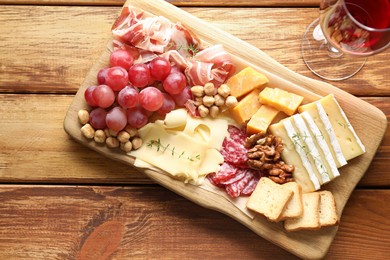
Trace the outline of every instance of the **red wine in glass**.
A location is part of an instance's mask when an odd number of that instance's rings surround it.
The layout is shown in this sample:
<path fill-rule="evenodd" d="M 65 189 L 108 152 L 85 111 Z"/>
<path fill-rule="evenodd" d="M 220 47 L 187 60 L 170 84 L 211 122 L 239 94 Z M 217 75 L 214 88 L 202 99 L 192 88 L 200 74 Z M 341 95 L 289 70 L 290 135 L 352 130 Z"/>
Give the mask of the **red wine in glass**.
<path fill-rule="evenodd" d="M 390 26 L 390 0 L 344 0 L 332 6 L 328 6 L 322 9 L 321 20 L 322 29 L 327 39 L 337 48 L 343 52 L 353 55 L 361 55 L 368 56 L 380 51 L 388 46 L 390 42 L 390 33 L 388 29 Z"/>
<path fill-rule="evenodd" d="M 353 76 L 363 67 L 368 56 L 375 54 L 384 50 L 390 46 L 390 0 L 320 0 L 320 17 L 310 24 L 303 35 L 301 49 L 303 59 L 308 68 L 315 74 L 320 77 L 329 80 L 343 80 Z"/>

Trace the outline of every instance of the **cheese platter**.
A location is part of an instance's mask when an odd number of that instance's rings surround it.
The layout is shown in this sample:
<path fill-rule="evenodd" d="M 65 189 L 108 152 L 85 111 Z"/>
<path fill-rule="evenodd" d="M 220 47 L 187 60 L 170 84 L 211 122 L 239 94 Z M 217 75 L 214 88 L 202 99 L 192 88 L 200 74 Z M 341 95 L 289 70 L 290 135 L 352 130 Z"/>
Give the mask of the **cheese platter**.
<path fill-rule="evenodd" d="M 80 143 L 114 160 L 136 167 L 155 182 L 204 207 L 221 212 L 243 224 L 262 237 L 300 257 L 314 259 L 324 257 L 334 239 L 343 210 L 353 190 L 366 171 L 385 133 L 387 121 L 383 113 L 373 106 L 329 84 L 304 77 L 289 70 L 255 47 L 207 23 L 164 1 L 132 1 L 128 0 L 113 27 L 113 35 L 98 61 L 91 69 L 71 104 L 64 121 L 65 131 Z M 144 101 L 156 96 L 156 89 L 163 89 L 174 98 L 177 94 L 167 80 L 169 73 L 163 77 L 159 74 L 165 69 L 160 58 L 153 56 L 147 61 L 150 72 L 161 84 L 151 91 L 149 79 L 143 86 L 138 77 L 131 79 L 130 70 L 146 71 L 140 66 L 125 70 L 132 85 L 141 84 L 137 91 L 124 86 L 110 89 L 99 85 L 99 74 L 107 81 L 106 75 L 120 73 L 107 67 L 119 61 L 113 58 L 114 49 L 119 49 L 124 38 L 123 19 L 132 17 L 132 21 L 160 17 L 160 29 L 165 23 L 172 24 L 191 35 L 192 43 L 185 46 L 177 44 L 171 47 L 172 40 L 166 43 L 164 50 L 191 53 L 190 61 L 197 65 L 202 62 L 197 59 L 208 51 L 218 49 L 235 68 L 234 72 L 226 72 L 224 78 L 218 82 L 211 78 L 217 92 L 205 95 L 210 82 L 204 83 L 190 73 L 185 75 L 195 98 L 200 90 L 203 104 L 195 105 L 198 118 L 194 118 L 182 108 L 173 110 L 157 120 L 148 119 L 141 124 L 131 116 L 127 116 L 127 122 L 133 122 L 127 138 L 117 134 L 127 126 L 119 126 L 106 118 L 116 118 L 124 111 L 133 111 L 131 105 L 124 109 L 124 101 L 120 100 L 122 89 L 126 89 L 129 96 L 139 94 L 139 101 L 147 111 L 157 111 L 162 105 L 155 107 L 158 100 Z M 253 180 L 265 179 L 257 173 L 247 174 L 253 170 L 244 170 L 253 189 L 245 196 L 235 195 L 235 188 L 232 181 L 215 183 L 215 172 L 219 172 L 226 160 L 233 159 L 222 148 L 226 136 L 235 131 L 227 125 L 235 125 L 238 130 L 244 123 L 248 133 L 256 135 L 264 129 L 258 121 L 264 122 L 264 114 L 268 122 L 266 128 L 271 124 L 269 131 L 286 143 L 290 142 L 279 154 L 287 164 L 295 166 L 295 172 L 305 171 L 301 174 L 293 174 L 304 193 L 315 194 L 314 199 L 304 195 L 304 200 L 320 201 L 328 195 L 314 192 L 322 187 L 333 195 L 337 217 L 333 225 L 316 230 L 299 230 L 294 227 L 297 223 L 286 225 L 279 221 L 282 215 L 276 216 L 277 223 L 270 222 L 270 218 L 262 216 L 257 201 L 264 201 Z M 105 114 L 107 125 L 111 126 L 111 133 L 98 128 L 99 120 L 91 121 L 100 113 Z M 212 116 L 212 107 L 216 104 L 217 96 L 225 101 L 216 111 L 223 110 L 222 116 Z M 250 89 L 250 81 L 235 88 L 235 83 L 252 76 L 258 82 Z M 294 108 L 280 104 L 281 97 L 298 100 Z M 330 129 L 336 130 L 340 148 L 335 143 L 336 134 L 320 138 L 316 132 L 325 133 Z M 245 119 L 249 104 L 262 100 L 260 105 Z M 88 97 L 89 92 L 96 96 L 104 92 L 104 102 L 99 105 L 100 99 L 93 100 Z M 309 153 L 306 165 L 313 168 L 309 173 L 306 167 L 297 164 L 303 157 Z M 286 195 L 282 212 L 294 193 L 283 190 Z M 207 145 L 194 139 L 208 135 Z M 108 111 L 103 110 L 112 107 L 117 98 L 122 108 L 117 106 Z M 97 136 L 98 131 L 104 137 L 103 141 L 108 145 L 102 145 Z M 255 206 L 247 209 L 249 194 Z M 207 107 L 207 115 L 201 116 L 203 107 Z M 112 83 L 110 78 L 105 84 L 114 86 L 118 81 Z M 303 149 L 299 155 L 300 147 L 312 147 L 310 151 Z M 229 88 L 229 95 L 223 91 L 226 84 Z M 200 130 L 199 125 L 207 125 L 207 130 Z M 204 163 L 203 169 L 201 163 L 195 164 L 200 157 Z M 344 155 L 345 162 L 336 155 L 340 153 Z M 87 117 L 81 126 L 79 122 L 83 116 Z M 93 106 L 99 106 L 96 112 L 90 111 Z M 198 137 L 187 134 L 197 132 Z M 287 228 L 299 231 L 287 232 Z M 270 187 L 264 182 L 263 189 Z M 176 59 L 176 68 L 181 63 Z M 135 135 L 130 133 L 137 127 Z M 153 65 L 160 68 L 153 71 Z M 186 64 L 186 72 L 191 71 Z M 104 73 L 101 68 L 109 68 Z M 80 116 L 80 111 L 88 114 Z M 109 148 L 119 146 L 123 149 Z M 280 181 L 279 175 L 274 181 Z M 277 184 L 276 189 L 284 185 Z M 153 49 L 154 54 L 160 50 Z M 206 105 L 212 99 L 212 104 Z M 127 141 L 121 142 L 121 137 Z M 316 156 L 311 155 L 316 150 Z"/>

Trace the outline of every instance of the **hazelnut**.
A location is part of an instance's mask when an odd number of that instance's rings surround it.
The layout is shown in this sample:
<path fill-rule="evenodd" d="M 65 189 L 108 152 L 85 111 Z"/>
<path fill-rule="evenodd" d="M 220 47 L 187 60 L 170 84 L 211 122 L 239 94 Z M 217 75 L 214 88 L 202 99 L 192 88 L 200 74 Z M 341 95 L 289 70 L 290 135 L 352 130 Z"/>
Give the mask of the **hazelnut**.
<path fill-rule="evenodd" d="M 139 149 L 142 145 L 143 142 L 141 138 L 137 137 L 133 139 L 132 138 L 131 144 L 132 142 L 132 148 L 135 150 Z"/>
<path fill-rule="evenodd" d="M 118 134 L 119 133 L 113 130 L 109 129 L 108 129 L 110 137 L 111 136 L 116 137 Z"/>
<path fill-rule="evenodd" d="M 211 106 L 209 110 L 209 113 L 212 118 L 216 118 L 218 116 L 219 112 L 219 107 L 214 105 L 215 106 Z"/>
<path fill-rule="evenodd" d="M 212 106 L 214 103 L 215 102 L 215 98 L 212 96 L 204 96 L 203 99 L 203 105 L 207 106 L 208 107 Z"/>
<path fill-rule="evenodd" d="M 104 132 L 106 136 L 107 137 L 111 136 L 110 132 L 108 128 L 106 128 L 105 127 Z"/>
<path fill-rule="evenodd" d="M 218 89 L 218 94 L 225 98 L 229 96 L 230 94 L 230 87 L 226 84 L 222 84 Z"/>
<path fill-rule="evenodd" d="M 236 98 L 237 97 L 232 96 L 228 96 L 226 99 L 225 103 L 226 107 L 230 108 L 235 106 L 238 102 Z"/>
<path fill-rule="evenodd" d="M 195 97 L 195 101 L 194 104 L 195 106 L 199 106 L 203 104 L 203 97 Z"/>
<path fill-rule="evenodd" d="M 104 143 L 106 139 L 106 135 L 104 131 L 102 130 L 96 130 L 95 134 L 94 135 L 94 141 L 98 143 Z"/>
<path fill-rule="evenodd" d="M 204 87 L 204 93 L 209 96 L 214 96 L 216 94 L 217 90 L 215 87 L 213 83 L 209 82 L 210 83 L 206 83 Z"/>
<path fill-rule="evenodd" d="M 120 149 L 125 152 L 127 153 L 131 151 L 133 147 L 132 142 L 130 141 L 128 141 L 124 143 L 120 143 Z"/>
<path fill-rule="evenodd" d="M 218 106 L 223 106 L 225 103 L 225 98 L 218 94 L 214 96 L 215 101 L 215 105 Z"/>
<path fill-rule="evenodd" d="M 209 110 L 206 106 L 202 105 L 201 104 L 198 108 L 199 113 L 202 118 L 207 117 L 208 113 L 209 115 Z"/>
<path fill-rule="evenodd" d="M 111 136 L 107 138 L 106 141 L 106 145 L 110 148 L 115 148 L 119 146 L 119 142 L 115 137 L 111 137 Z"/>
<path fill-rule="evenodd" d="M 95 138 L 94 137 L 95 131 L 93 127 L 89 124 L 88 123 L 86 124 L 82 127 L 81 126 L 81 131 L 84 136 L 89 139 Z"/>
<path fill-rule="evenodd" d="M 196 97 L 200 97 L 204 96 L 204 87 L 202 86 L 196 85 L 198 86 L 195 86 L 191 87 L 191 91 L 194 96 Z"/>
<path fill-rule="evenodd" d="M 120 131 L 117 136 L 118 141 L 122 143 L 124 143 L 128 142 L 131 136 L 130 135 L 127 131 Z"/>
<path fill-rule="evenodd" d="M 89 117 L 89 112 L 86 110 L 79 110 L 78 112 L 78 116 L 79 122 L 83 125 L 87 124 L 89 121 L 90 115 Z"/>

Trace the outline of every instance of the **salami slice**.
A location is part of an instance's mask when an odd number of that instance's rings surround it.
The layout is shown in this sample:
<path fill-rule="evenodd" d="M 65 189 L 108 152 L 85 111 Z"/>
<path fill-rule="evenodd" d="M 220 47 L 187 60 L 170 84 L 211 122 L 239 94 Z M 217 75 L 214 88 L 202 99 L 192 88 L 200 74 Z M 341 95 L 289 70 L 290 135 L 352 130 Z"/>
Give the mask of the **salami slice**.
<path fill-rule="evenodd" d="M 229 125 L 228 127 L 228 131 L 230 136 L 229 137 L 230 139 L 235 141 L 236 142 L 244 145 L 245 144 L 246 136 L 245 132 L 238 128 L 232 125 Z"/>
<path fill-rule="evenodd" d="M 245 177 L 245 176 L 247 173 L 245 170 L 241 169 L 237 169 L 235 174 L 234 177 L 226 181 L 220 183 L 226 185 L 227 185 L 235 182 L 240 180 Z"/>
<path fill-rule="evenodd" d="M 255 189 L 259 181 L 259 177 L 255 176 L 248 182 L 248 183 L 244 189 L 242 190 L 241 194 L 244 195 L 251 195 Z"/>
<path fill-rule="evenodd" d="M 234 198 L 238 197 L 246 186 L 254 176 L 250 174 L 246 174 L 244 178 L 240 179 L 240 180 L 225 186 L 225 188 L 230 197 Z"/>
<path fill-rule="evenodd" d="M 237 169 L 231 165 L 225 162 L 221 165 L 221 166 L 218 172 L 210 174 L 208 176 L 213 185 L 219 186 L 224 182 L 225 182 L 233 178 L 236 174 Z"/>
<path fill-rule="evenodd" d="M 234 165 L 241 165 L 246 164 L 247 160 L 248 160 L 247 155 L 247 150 L 244 146 L 244 145 L 238 143 L 233 140 L 227 140 L 229 141 L 224 141 L 221 153 L 225 160 L 226 161 Z"/>

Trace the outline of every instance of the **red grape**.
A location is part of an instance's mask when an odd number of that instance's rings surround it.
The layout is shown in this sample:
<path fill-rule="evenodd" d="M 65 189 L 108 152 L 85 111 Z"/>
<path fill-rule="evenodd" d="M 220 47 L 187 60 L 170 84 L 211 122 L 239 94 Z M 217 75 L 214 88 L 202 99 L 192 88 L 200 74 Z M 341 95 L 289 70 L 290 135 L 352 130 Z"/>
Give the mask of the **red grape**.
<path fill-rule="evenodd" d="M 185 103 L 190 99 L 193 99 L 193 96 L 191 91 L 189 87 L 185 87 L 183 90 L 183 91 L 176 95 L 172 95 L 172 97 L 175 101 L 177 106 L 180 107 L 184 107 Z"/>
<path fill-rule="evenodd" d="M 105 108 L 109 107 L 114 103 L 115 99 L 115 95 L 112 89 L 106 85 L 100 85 L 96 87 L 92 94 L 93 98 L 95 101 L 97 106 L 102 107 L 100 108 Z"/>
<path fill-rule="evenodd" d="M 90 117 L 89 122 L 93 128 L 94 127 L 97 131 L 97 129 L 102 129 L 106 128 L 106 118 L 107 112 L 102 108 L 96 108 L 90 112 Z"/>
<path fill-rule="evenodd" d="M 122 49 L 118 49 L 114 51 L 113 51 L 110 56 L 110 63 L 111 67 L 119 66 L 127 70 L 132 66 L 133 62 L 133 57 L 130 52 L 127 51 Z"/>
<path fill-rule="evenodd" d="M 163 93 L 163 104 L 159 110 L 157 110 L 157 113 L 161 115 L 164 115 L 172 111 L 175 107 L 175 102 L 173 98 L 168 94 L 167 93 Z"/>
<path fill-rule="evenodd" d="M 148 121 L 148 117 L 147 116 L 142 110 L 143 109 L 139 107 L 135 107 L 127 110 L 127 121 L 129 125 L 136 128 L 140 128 L 145 125 Z"/>
<path fill-rule="evenodd" d="M 119 105 L 123 107 L 124 108 L 131 108 L 137 106 L 139 102 L 139 96 L 138 91 L 133 87 L 127 86 L 121 90 L 118 94 L 117 98 Z"/>
<path fill-rule="evenodd" d="M 181 72 L 183 72 L 176 66 L 172 66 L 171 69 L 170 73 Z"/>
<path fill-rule="evenodd" d="M 128 72 L 124 68 L 116 66 L 117 67 L 112 67 L 107 70 L 106 81 L 105 79 L 105 84 L 112 88 L 115 91 L 119 91 L 123 88 L 128 84 Z"/>
<path fill-rule="evenodd" d="M 161 91 L 154 87 L 148 87 L 141 90 L 139 98 L 140 105 L 145 109 L 149 111 L 156 111 L 161 108 L 161 107 L 163 103 L 163 96 Z"/>
<path fill-rule="evenodd" d="M 107 74 L 108 68 L 104 68 L 100 69 L 97 75 L 97 79 L 99 85 L 100 83 L 100 85 L 105 83 Z"/>
<path fill-rule="evenodd" d="M 175 94 L 179 94 L 185 88 L 186 84 L 186 78 L 184 74 L 180 72 L 175 72 L 177 73 L 172 73 L 168 75 L 165 79 L 163 83 L 164 90 L 170 94 L 175 95 Z"/>
<path fill-rule="evenodd" d="M 96 86 L 91 86 L 87 88 L 84 93 L 84 97 L 88 105 L 93 107 L 97 106 L 97 104 L 93 96 L 93 93 L 96 88 Z"/>
<path fill-rule="evenodd" d="M 163 80 L 168 76 L 171 70 L 171 66 L 169 62 L 169 61 L 164 58 L 160 57 L 157 57 L 152 60 L 149 65 L 150 71 L 151 76 L 156 80 L 162 81 Z"/>
<path fill-rule="evenodd" d="M 136 64 L 132 66 L 131 66 L 128 72 L 129 81 L 136 87 L 141 88 L 146 87 L 149 83 L 151 81 L 151 77 L 149 69 L 147 65 L 143 64 Z"/>
<path fill-rule="evenodd" d="M 117 107 L 113 107 L 107 114 L 106 119 L 106 123 L 107 127 L 114 131 L 118 132 L 125 128 L 126 124 L 127 126 L 127 121 L 126 110 L 122 109 L 124 108 Z"/>

